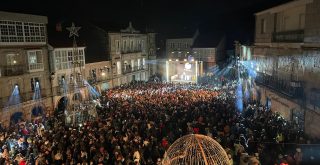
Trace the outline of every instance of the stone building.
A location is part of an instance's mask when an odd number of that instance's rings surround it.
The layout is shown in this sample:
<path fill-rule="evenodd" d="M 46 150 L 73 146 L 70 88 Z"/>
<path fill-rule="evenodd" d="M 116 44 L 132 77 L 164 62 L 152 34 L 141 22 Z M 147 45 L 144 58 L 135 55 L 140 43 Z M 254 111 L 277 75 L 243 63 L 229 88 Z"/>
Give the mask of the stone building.
<path fill-rule="evenodd" d="M 280 113 L 287 114 L 287 119 L 294 120 L 304 125 L 305 131 L 310 135 L 320 137 L 320 130 L 316 125 L 320 118 L 319 112 L 320 108 L 319 102 L 320 98 L 319 86 L 320 80 L 320 19 L 320 0 L 296 0 L 291 2 L 281 5 L 256 13 L 255 40 L 253 58 L 256 62 L 258 67 L 257 70 L 258 73 L 257 82 L 277 90 L 285 99 L 293 103 L 283 104 L 284 101 L 274 101 L 272 105 L 274 105 L 274 110 L 280 111 Z"/>
<path fill-rule="evenodd" d="M 50 60 L 51 81 L 52 95 L 54 102 L 53 102 L 55 110 L 59 109 L 58 106 L 67 106 L 66 104 L 62 105 L 61 101 L 68 100 L 68 104 L 72 104 L 72 101 L 79 100 L 83 100 L 88 97 L 86 97 L 86 91 L 83 85 L 83 77 L 85 73 L 85 47 L 80 46 L 75 50 L 72 46 L 61 47 L 57 47 L 53 48 L 50 44 L 49 52 L 50 56 L 49 60 Z M 75 88 L 80 88 L 80 93 L 76 91 L 79 91 Z M 60 109 L 64 109 L 67 107 L 61 108 Z M 75 53 L 76 50 L 79 53 Z M 77 60 L 73 59 L 77 58 Z"/>
<path fill-rule="evenodd" d="M 39 119 L 45 114 L 50 112 L 52 109 L 51 85 L 48 61 L 47 34 L 46 27 L 48 22 L 47 17 L 34 15 L 5 12 L 0 11 L 0 16 L 0 85 L 0 112 L 1 120 L 6 124 L 19 122 L 21 119 L 30 121 Z"/>
<path fill-rule="evenodd" d="M 178 59 L 182 59 L 180 60 L 187 59 L 190 55 L 194 55 L 192 53 L 192 46 L 195 40 L 199 34 L 199 31 L 197 31 L 192 34 L 185 34 L 172 37 L 166 40 L 166 54 L 169 59 L 174 59 L 172 60 Z"/>
<path fill-rule="evenodd" d="M 86 63 L 85 66 L 85 78 L 89 83 L 90 84 L 94 85 L 93 86 L 99 93 L 108 89 L 112 88 L 112 81 L 111 62 L 109 61 L 99 61 L 101 62 Z"/>
<path fill-rule="evenodd" d="M 192 46 L 192 54 L 194 58 L 198 61 L 202 61 L 203 63 L 203 68 L 206 73 L 211 67 L 212 67 L 216 66 L 220 61 L 224 60 L 226 54 L 225 49 L 226 39 L 223 33 L 217 33 L 219 32 L 211 33 L 199 33 Z"/>
<path fill-rule="evenodd" d="M 108 54 L 110 55 L 111 59 L 112 81 L 112 86 L 118 86 L 122 84 L 130 83 L 132 81 L 147 81 L 150 75 L 150 70 L 149 63 L 150 59 L 154 59 L 155 55 L 155 33 L 142 33 L 139 31 L 134 29 L 130 21 L 128 28 L 121 30 L 118 32 L 108 32 Z"/>

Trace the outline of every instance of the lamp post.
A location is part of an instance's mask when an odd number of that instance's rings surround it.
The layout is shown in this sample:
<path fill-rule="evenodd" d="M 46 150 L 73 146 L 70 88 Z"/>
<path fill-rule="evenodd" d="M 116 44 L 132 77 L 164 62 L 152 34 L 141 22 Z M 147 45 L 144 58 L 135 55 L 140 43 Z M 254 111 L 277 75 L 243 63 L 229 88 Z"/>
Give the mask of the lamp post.
<path fill-rule="evenodd" d="M 50 89 L 51 91 L 50 90 L 51 94 L 52 101 L 51 99 L 52 103 L 52 110 L 54 111 L 55 110 L 54 107 L 55 107 L 54 102 L 54 98 L 55 94 L 54 91 L 53 87 L 54 89 L 54 84 L 55 74 L 53 71 L 50 76 L 50 81 L 51 85 L 50 83 L 51 87 Z M 48 116 L 51 116 L 50 110 Z"/>

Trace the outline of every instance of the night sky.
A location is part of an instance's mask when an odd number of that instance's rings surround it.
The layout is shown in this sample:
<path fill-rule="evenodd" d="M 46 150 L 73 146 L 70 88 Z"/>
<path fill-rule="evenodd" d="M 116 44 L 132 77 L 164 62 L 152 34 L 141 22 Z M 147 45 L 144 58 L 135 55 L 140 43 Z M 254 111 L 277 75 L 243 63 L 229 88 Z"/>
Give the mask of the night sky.
<path fill-rule="evenodd" d="M 108 0 L 90 0 L 86 1 L 82 0 L 57 0 L 48 2 L 44 0 L 40 1 L 30 0 L 2 0 L 0 3 L 0 10 L 5 11 L 17 12 L 33 14 L 45 15 L 49 17 L 49 24 L 55 24 L 57 20 L 62 20 L 66 18 L 73 18 L 86 20 L 94 24 L 106 26 L 111 25 L 118 25 L 122 27 L 126 27 L 129 21 L 133 22 L 134 27 L 140 30 L 148 29 L 152 29 L 164 38 L 174 34 L 199 28 L 202 31 L 214 31 L 218 29 L 226 32 L 230 41 L 236 39 L 245 42 L 252 42 L 254 30 L 254 13 L 289 1 L 291 0 L 120 0 L 116 1 Z"/>

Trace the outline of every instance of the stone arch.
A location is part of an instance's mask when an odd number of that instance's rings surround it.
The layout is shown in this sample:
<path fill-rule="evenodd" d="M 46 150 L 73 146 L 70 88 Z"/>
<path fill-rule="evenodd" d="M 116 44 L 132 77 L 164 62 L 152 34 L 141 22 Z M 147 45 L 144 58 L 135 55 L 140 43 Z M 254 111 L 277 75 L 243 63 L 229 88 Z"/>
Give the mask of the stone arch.
<path fill-rule="evenodd" d="M 69 101 L 68 97 L 66 96 L 64 96 L 60 98 L 57 103 L 55 110 L 55 115 L 59 116 L 64 114 L 65 110 L 67 110 L 68 105 Z"/>
<path fill-rule="evenodd" d="M 72 100 L 73 102 L 78 101 L 82 101 L 83 99 L 83 97 L 81 93 L 79 92 L 75 93 L 72 95 Z"/>
<path fill-rule="evenodd" d="M 41 121 L 44 115 L 45 115 L 46 109 L 44 105 L 40 104 L 41 105 L 36 105 L 32 107 L 31 112 L 31 120 L 35 122 L 40 121 Z"/>
<path fill-rule="evenodd" d="M 24 116 L 23 112 L 19 112 L 21 111 L 17 112 L 16 112 L 11 115 L 10 120 L 10 124 L 17 124 L 23 120 Z"/>

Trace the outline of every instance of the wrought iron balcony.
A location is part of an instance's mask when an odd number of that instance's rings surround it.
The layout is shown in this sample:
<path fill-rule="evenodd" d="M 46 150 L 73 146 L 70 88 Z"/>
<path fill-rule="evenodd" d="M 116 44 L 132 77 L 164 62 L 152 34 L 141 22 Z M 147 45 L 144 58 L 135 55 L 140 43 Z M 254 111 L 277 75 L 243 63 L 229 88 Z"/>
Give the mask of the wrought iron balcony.
<path fill-rule="evenodd" d="M 256 78 L 256 83 L 260 84 L 275 90 L 291 98 L 296 98 L 294 99 L 302 98 L 303 96 L 303 83 L 300 81 L 292 81 L 284 80 L 277 76 L 272 76 L 260 73 L 258 73 L 258 75 Z"/>
<path fill-rule="evenodd" d="M 1 77 L 2 76 L 16 76 L 21 75 L 25 73 L 25 65 L 8 65 L 4 66 L 0 66 Z"/>
<path fill-rule="evenodd" d="M 127 68 L 123 70 L 122 74 L 125 74 L 134 72 L 146 69 L 146 66 L 141 65 L 140 67 L 138 66 L 136 66 L 132 68 L 133 67 L 130 67 L 126 66 L 128 67 L 123 66 L 122 68 Z"/>
<path fill-rule="evenodd" d="M 274 32 L 272 38 L 272 42 L 283 42 L 296 43 L 303 42 L 304 38 L 304 30 L 296 30 L 292 31 L 276 32 Z"/>

